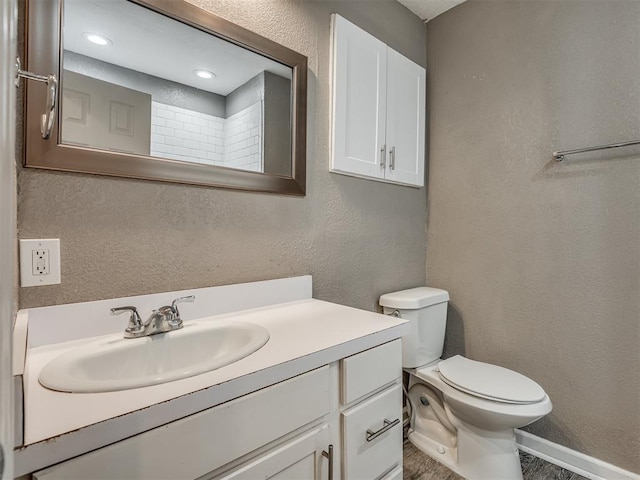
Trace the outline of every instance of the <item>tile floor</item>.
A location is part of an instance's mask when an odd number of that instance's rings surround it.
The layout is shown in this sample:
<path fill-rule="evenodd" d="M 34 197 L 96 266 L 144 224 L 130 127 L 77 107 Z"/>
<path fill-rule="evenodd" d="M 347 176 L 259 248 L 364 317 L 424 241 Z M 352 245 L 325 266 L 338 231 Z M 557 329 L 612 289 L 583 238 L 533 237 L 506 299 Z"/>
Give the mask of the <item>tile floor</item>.
<path fill-rule="evenodd" d="M 456 474 L 420 451 L 409 442 L 405 440 L 404 444 L 403 465 L 403 480 L 464 480 L 460 476 Z M 524 480 L 587 480 L 586 478 L 572 472 L 568 471 L 534 456 L 521 452 L 520 456 L 523 472 Z"/>

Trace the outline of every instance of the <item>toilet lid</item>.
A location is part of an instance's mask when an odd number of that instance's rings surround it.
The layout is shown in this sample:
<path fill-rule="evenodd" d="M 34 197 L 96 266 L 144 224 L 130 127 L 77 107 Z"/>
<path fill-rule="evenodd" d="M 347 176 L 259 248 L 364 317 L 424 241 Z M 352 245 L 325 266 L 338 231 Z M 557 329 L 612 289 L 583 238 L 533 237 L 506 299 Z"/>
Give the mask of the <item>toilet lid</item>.
<path fill-rule="evenodd" d="M 530 404 L 543 400 L 546 395 L 542 387 L 526 376 L 505 368 L 468 359 L 458 355 L 442 361 L 438 365 L 441 378 L 452 387 L 478 397 L 505 403 Z"/>

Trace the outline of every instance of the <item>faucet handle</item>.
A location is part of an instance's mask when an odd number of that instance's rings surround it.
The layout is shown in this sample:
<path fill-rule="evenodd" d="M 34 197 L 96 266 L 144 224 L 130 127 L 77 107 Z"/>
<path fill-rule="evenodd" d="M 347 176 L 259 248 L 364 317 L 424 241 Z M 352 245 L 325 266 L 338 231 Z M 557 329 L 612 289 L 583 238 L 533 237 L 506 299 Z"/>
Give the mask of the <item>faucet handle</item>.
<path fill-rule="evenodd" d="M 172 310 L 173 308 L 175 321 L 177 321 L 181 322 L 180 315 L 177 306 L 178 303 L 188 302 L 192 302 L 196 299 L 194 295 L 190 295 L 188 296 L 180 297 L 173 300 L 173 301 L 171 305 Z"/>
<path fill-rule="evenodd" d="M 194 295 L 190 295 L 188 296 L 180 297 L 173 300 L 172 304 L 172 308 L 177 309 L 177 305 L 178 303 L 187 302 L 192 302 L 196 299 Z"/>
<path fill-rule="evenodd" d="M 125 312 L 129 312 L 130 316 L 128 325 L 125 330 L 125 333 L 136 333 L 141 331 L 143 327 L 142 321 L 138 312 L 135 306 L 124 306 L 120 307 L 110 308 L 111 315 L 117 315 L 121 314 Z"/>

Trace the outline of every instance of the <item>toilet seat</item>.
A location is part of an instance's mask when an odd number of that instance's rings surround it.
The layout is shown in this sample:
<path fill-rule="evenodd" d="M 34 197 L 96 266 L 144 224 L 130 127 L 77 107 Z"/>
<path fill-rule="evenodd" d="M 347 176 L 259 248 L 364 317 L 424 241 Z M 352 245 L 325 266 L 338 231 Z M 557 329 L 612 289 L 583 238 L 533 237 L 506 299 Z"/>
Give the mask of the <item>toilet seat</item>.
<path fill-rule="evenodd" d="M 511 404 L 531 404 L 540 402 L 546 397 L 546 393 L 537 383 L 525 376 L 511 370 L 494 365 L 471 360 L 458 355 L 438 363 L 437 368 L 441 379 L 450 386 L 465 393 L 481 398 L 497 402 Z"/>

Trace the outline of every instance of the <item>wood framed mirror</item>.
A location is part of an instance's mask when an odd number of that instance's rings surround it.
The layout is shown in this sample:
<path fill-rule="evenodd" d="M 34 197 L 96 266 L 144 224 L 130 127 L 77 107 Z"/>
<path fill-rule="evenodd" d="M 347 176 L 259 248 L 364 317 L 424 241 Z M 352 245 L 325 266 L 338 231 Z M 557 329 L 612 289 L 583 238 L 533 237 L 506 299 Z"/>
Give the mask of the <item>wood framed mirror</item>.
<path fill-rule="evenodd" d="M 25 166 L 30 167 L 292 195 L 304 195 L 306 178 L 306 123 L 307 57 L 182 0 L 27 0 L 26 67 L 30 71 L 56 75 L 59 81 L 54 122 L 49 137 L 44 139 L 41 129 L 47 101 L 47 85 L 32 83 L 26 87 L 25 136 Z"/>

